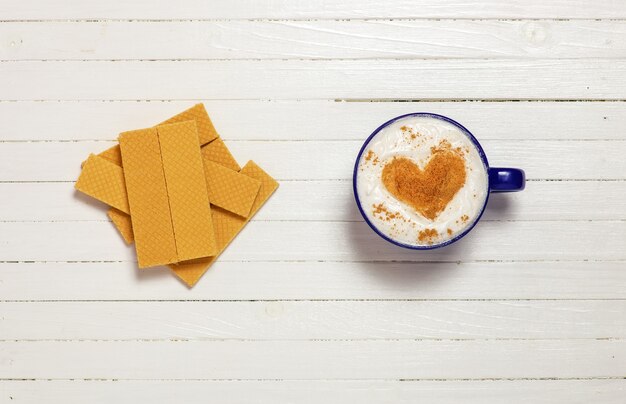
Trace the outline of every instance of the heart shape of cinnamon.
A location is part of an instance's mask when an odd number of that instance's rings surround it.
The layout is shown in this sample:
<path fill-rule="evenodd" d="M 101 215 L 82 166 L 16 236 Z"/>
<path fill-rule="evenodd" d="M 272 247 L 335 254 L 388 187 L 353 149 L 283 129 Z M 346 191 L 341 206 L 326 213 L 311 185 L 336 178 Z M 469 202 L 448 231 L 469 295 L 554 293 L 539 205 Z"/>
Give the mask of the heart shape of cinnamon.
<path fill-rule="evenodd" d="M 465 161 L 462 155 L 451 150 L 433 150 L 433 154 L 423 170 L 408 158 L 400 157 L 395 158 L 385 165 L 382 172 L 382 181 L 388 191 L 397 199 L 409 205 L 426 218 L 433 220 L 442 212 L 465 183 L 466 177 Z"/>

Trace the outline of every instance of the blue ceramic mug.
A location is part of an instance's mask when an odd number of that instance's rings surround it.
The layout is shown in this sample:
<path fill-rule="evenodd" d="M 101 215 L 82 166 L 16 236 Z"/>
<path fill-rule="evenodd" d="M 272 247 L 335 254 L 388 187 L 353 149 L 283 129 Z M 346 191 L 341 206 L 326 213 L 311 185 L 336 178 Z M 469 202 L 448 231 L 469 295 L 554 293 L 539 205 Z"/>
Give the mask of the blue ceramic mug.
<path fill-rule="evenodd" d="M 377 128 L 365 141 L 358 154 L 354 168 L 353 175 L 353 190 L 357 206 L 366 223 L 371 227 L 373 231 L 386 240 L 398 246 L 416 250 L 428 250 L 442 247 L 454 243 L 463 237 L 472 230 L 484 212 L 488 202 L 489 196 L 489 192 L 513 192 L 522 191 L 525 187 L 525 174 L 523 170 L 514 168 L 490 167 L 486 156 L 483 149 L 478 141 L 469 130 L 457 122 L 447 117 L 437 114 L 420 112 L 402 115 L 394 118 L 386 122 Z M 367 217 L 362 206 L 357 189 L 357 177 L 359 172 L 358 168 L 363 154 L 370 142 L 380 131 L 399 120 L 413 117 L 420 117 L 431 118 L 443 121 L 456 127 L 471 141 L 481 159 L 488 176 L 488 191 L 482 207 L 474 221 L 451 239 L 439 243 L 428 245 L 415 245 L 407 244 L 392 238 L 377 228 L 375 224 Z"/>

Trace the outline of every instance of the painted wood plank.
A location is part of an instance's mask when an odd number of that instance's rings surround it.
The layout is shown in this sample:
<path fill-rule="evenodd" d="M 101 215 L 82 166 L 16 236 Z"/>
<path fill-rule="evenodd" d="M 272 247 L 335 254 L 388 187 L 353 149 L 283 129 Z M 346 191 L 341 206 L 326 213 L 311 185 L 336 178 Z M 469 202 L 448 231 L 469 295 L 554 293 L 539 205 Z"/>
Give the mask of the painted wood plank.
<path fill-rule="evenodd" d="M 348 299 L 618 299 L 626 299 L 626 261 L 501 262 L 420 263 L 402 262 L 349 263 L 341 262 L 227 262 L 219 260 L 193 289 L 185 288 L 166 268 L 138 271 L 134 263 L 0 263 L 0 295 L 2 300 L 36 301 L 41 300 L 205 300 Z"/>
<path fill-rule="evenodd" d="M 441 249 L 417 252 L 395 246 L 379 237 L 363 222 L 314 222 L 304 221 L 262 222 L 258 221 L 249 224 L 219 259 L 230 261 L 378 261 L 399 260 L 422 261 L 524 260 L 626 260 L 626 221 L 596 221 L 488 222 L 479 223 L 469 236 L 451 246 Z M 0 226 L 0 261 L 135 261 L 134 249 L 125 245 L 110 222 L 2 222 Z"/>
<path fill-rule="evenodd" d="M 402 98 L 426 100 L 431 99 L 587 99 L 622 100 L 626 91 L 626 60 L 619 59 L 561 60 L 521 60 L 444 59 L 440 60 L 356 60 L 190 61 L 17 61 L 0 63 L 0 86 L 3 100 L 69 100 L 204 99 L 355 99 Z"/>
<path fill-rule="evenodd" d="M 220 101 L 202 100 L 214 124 L 224 138 L 230 140 L 363 140 L 378 126 L 391 118 L 408 113 L 423 111 L 443 114 L 460 122 L 480 139 L 626 139 L 626 103 L 620 102 L 345 102 L 323 101 Z M 133 128 L 148 127 L 190 107 L 195 102 L 185 101 L 149 102 L 56 101 L 40 102 L 0 102 L 0 121 L 4 122 L 0 134 L 1 140 L 114 140 L 120 132 Z"/>
<path fill-rule="evenodd" d="M 131 21 L 75 22 L 21 22 L 0 24 L 0 38 L 4 39 L 0 48 L 0 60 L 37 60 L 44 59 L 67 60 L 208 59 L 284 59 L 381 58 L 423 59 L 440 58 L 618 58 L 626 56 L 626 22 L 611 20 L 530 21 L 526 20 L 385 20 L 297 21 L 227 21 L 141 22 Z"/>
<path fill-rule="evenodd" d="M 626 379 L 592 379 L 588 380 L 437 381 L 383 380 L 339 381 L 284 380 L 278 381 L 216 381 L 194 380 L 177 381 L 165 380 L 152 381 L 144 380 L 87 381 L 71 380 L 0 381 L 0 398 L 22 404 L 85 402 L 96 404 L 109 404 L 113 402 L 149 402 L 154 404 L 180 402 L 191 404 L 199 403 L 242 404 L 250 402 L 251 396 L 257 404 L 274 404 L 281 402 L 343 404 L 347 402 L 357 402 L 365 404 L 392 401 L 399 404 L 415 403 L 416 398 L 432 404 L 444 404 L 456 402 L 471 404 L 498 404 L 505 402 L 512 404 L 528 403 L 545 404 L 559 402 L 578 403 L 601 402 L 607 404 L 621 404 L 626 386 Z"/>
<path fill-rule="evenodd" d="M 526 169 L 527 179 L 574 180 L 626 180 L 626 140 L 598 141 L 551 141 L 531 140 L 527 141 L 485 140 L 482 144 L 492 166 L 511 166 Z M 252 159 L 278 180 L 320 180 L 351 179 L 355 160 L 363 141 L 226 141 L 237 161 L 244 162 Z M 106 141 L 86 141 L 82 142 L 0 142 L 0 155 L 5 156 L 0 161 L 0 181 L 6 182 L 41 181 L 63 181 L 74 182 L 80 174 L 80 164 L 92 153 L 99 153 L 115 143 Z M 71 188 L 73 184 L 66 184 Z"/>
<path fill-rule="evenodd" d="M 193 379 L 408 379 L 483 378 L 545 378 L 622 377 L 626 372 L 626 340 L 481 340 L 471 341 L 392 340 L 388 341 L 205 341 L 79 342 L 73 341 L 5 342 L 0 345 L 0 378 L 38 378 Z"/>
<path fill-rule="evenodd" d="M 351 206 L 346 160 L 338 160 L 332 179 L 321 168 L 258 161 L 290 180 L 308 180 L 305 170 L 329 181 L 287 181 L 289 197 L 273 199 L 276 211 L 291 207 L 291 213 L 258 218 L 195 290 L 187 290 L 163 269 L 139 274 L 132 257 L 106 222 L 65 223 L 35 223 L 27 212 L 38 204 L 19 206 L 28 223 L 0 223 L 0 256 L 61 255 L 66 252 L 90 262 L 103 250 L 112 250 L 124 263 L 0 263 L 0 299 L 24 301 L 45 296 L 92 302 L 0 302 L 0 331 L 37 339 L 52 335 L 93 339 L 136 338 L 153 333 L 159 339 L 187 337 L 195 341 L 60 342 L 0 342 L 0 378 L 16 378 L 28 374 L 41 378 L 122 378 L 189 379 L 376 378 L 392 387 L 355 380 L 329 391 L 330 380 L 272 390 L 279 382 L 220 382 L 217 392 L 249 403 L 251 396 L 274 402 L 335 396 L 341 401 L 438 399 L 442 401 L 503 401 L 508 399 L 621 402 L 626 348 L 623 337 L 625 238 L 619 187 L 607 191 L 606 186 L 625 182 L 560 182 L 552 191 L 534 187 L 531 199 L 502 199 L 487 214 L 524 222 L 484 222 L 471 237 L 449 253 L 423 258 L 433 262 L 334 262 L 346 258 L 415 260 L 414 256 L 381 248 L 359 221 Z M 223 129 L 234 132 L 232 146 L 239 158 L 285 157 L 292 149 L 272 140 L 329 140 L 344 156 L 391 111 L 415 104 L 346 106 L 329 100 L 351 98 L 420 99 L 623 99 L 620 21 L 469 21 L 472 12 L 496 19 L 491 13 L 571 13 L 570 18 L 593 18 L 594 12 L 618 19 L 623 7 L 612 2 L 539 4 L 534 1 L 501 4 L 429 3 L 421 9 L 413 3 L 349 2 L 339 5 L 314 2 L 256 2 L 202 3 L 192 0 L 175 8 L 156 3 L 84 5 L 55 0 L 45 4 L 8 4 L 8 20 L 16 9 L 40 15 L 85 13 L 144 13 L 137 18 L 190 19 L 195 21 L 58 23 L 36 22 L 28 27 L 80 28 L 80 32 L 11 30 L 23 24 L 0 25 L 0 58 L 21 59 L 25 51 L 50 52 L 42 58 L 143 57 L 158 48 L 145 45 L 131 53 L 133 41 L 118 47 L 121 27 L 134 32 L 139 45 L 148 31 L 163 39 L 162 27 L 194 27 L 195 33 L 177 28 L 158 47 L 169 53 L 183 31 L 190 35 L 178 54 L 186 58 L 298 58 L 425 57 L 475 58 L 465 61 L 415 60 L 406 68 L 404 61 L 305 61 L 187 62 L 86 62 L 11 62 L 0 65 L 1 99 L 211 99 L 225 110 Z M 600 103 L 572 103 L 561 109 L 495 103 L 480 116 L 465 103 L 433 103 L 433 107 L 452 106 L 496 143 L 493 158 L 514 156 L 508 164 L 530 161 L 531 175 L 553 173 L 545 179 L 621 179 L 624 134 L 622 102 Z M 22 162 L 12 153 L 22 153 L 23 160 L 49 167 L 54 177 L 85 157 L 61 152 L 59 158 L 78 157 L 56 166 L 37 143 L 19 145 L 11 140 L 113 139 L 119 130 L 153 124 L 152 115 L 137 116 L 133 102 L 61 102 L 54 106 L 66 112 L 14 116 L 4 121 L 0 155 L 38 177 L 45 170 Z M 90 401 L 84 386 L 108 390 L 103 399 L 123 401 L 154 392 L 160 400 L 210 396 L 205 383 L 190 387 L 191 380 L 180 381 L 192 391 L 178 394 L 171 379 L 162 387 L 125 387 L 79 382 L 78 394 L 56 387 L 35 391 L 34 383 L 23 389 L 36 401 Z M 315 185 L 327 186 L 345 218 L 328 218 L 320 208 L 296 222 L 299 199 L 292 192 L 305 192 Z M 393 13 L 452 13 L 463 21 L 303 21 L 317 12 L 330 19 L 329 13 L 386 18 L 383 9 Z M 554 387 L 555 380 L 475 381 L 408 389 L 399 379 L 579 378 Z M 55 209 L 65 215 L 76 205 L 99 215 L 99 210 L 73 198 L 70 184 L 6 184 L 0 187 L 47 186 L 63 195 Z M 278 12 L 293 12 L 298 21 L 243 21 Z M 273 110 L 277 102 L 236 101 L 240 99 L 331 99 L 326 101 L 285 102 L 288 108 Z M 254 248 L 274 248 L 277 241 L 290 262 L 268 262 L 270 254 Z M 304 301 L 308 295 L 320 298 L 413 299 L 409 301 Z M 14 380 L 0 382 L 0 401 L 13 401 Z M 0 102 L 0 114 L 12 114 L 11 108 L 54 103 Z M 608 195 L 600 213 L 592 212 L 593 193 L 604 190 Z M 548 61 L 481 60 L 500 51 L 507 58 L 553 58 Z M 316 103 L 325 105 L 280 120 L 280 114 Z M 393 40 L 417 34 L 429 44 L 402 43 Z M 261 113 L 273 109 L 261 119 L 241 119 L 241 111 Z M 210 339 L 295 339 L 299 341 L 214 341 Z M 96 302 L 98 295 L 104 300 L 145 299 L 159 302 Z M 21 197 L 0 198 L 0 206 L 16 206 Z M 274 301 L 217 302 L 217 300 L 264 298 Z M 354 37 L 375 24 L 373 38 Z M 249 27 L 255 35 L 276 36 L 265 40 L 237 30 Z M 508 301 L 459 301 L 455 299 L 487 299 L 492 296 Z M 77 57 L 74 44 L 94 55 Z M 278 240 L 251 241 L 270 234 L 278 234 Z M 184 299 L 204 301 L 165 302 L 163 296 Z M 313 234 L 311 245 L 303 245 L 302 234 Z M 591 145 L 583 151 L 567 138 Z M 298 122 L 320 122 L 298 131 Z M 594 222 L 576 216 L 576 211 L 589 213 Z M 525 147 L 538 140 L 545 151 Z M 352 341 L 358 333 L 376 341 Z M 602 60 L 556 60 L 581 56 Z M 552 182 L 534 181 L 530 185 L 549 187 Z M 126 116 L 130 126 L 109 117 Z M 110 31 L 94 42 L 102 26 Z M 72 124 L 60 120 L 75 111 Z M 165 109 L 184 103 L 157 103 Z M 199 76 L 200 87 L 191 82 L 194 72 Z M 323 337 L 345 341 L 307 341 Z M 462 25 L 465 37 L 452 31 Z M 503 144 L 517 138 L 512 150 Z M 517 298 L 548 299 L 540 301 L 511 300 Z M 242 21 L 220 21 L 216 18 L 238 18 Z M 0 171 L 13 173 L 6 162 Z M 66 56 L 52 49 L 54 41 Z M 79 113 L 93 105 L 91 115 Z M 278 301 L 270 295 L 298 301 Z M 424 298 L 456 301 L 417 301 Z M 482 262 L 452 263 L 460 259 Z M 580 170 L 573 159 L 585 162 Z M 284 39 L 301 41 L 297 47 Z"/>
<path fill-rule="evenodd" d="M 396 0 L 391 5 L 388 1 L 374 0 L 347 0 L 338 2 L 291 0 L 214 0 L 210 2 L 199 0 L 187 0 L 180 2 L 173 8 L 170 3 L 164 2 L 155 3 L 148 0 L 137 0 L 130 2 L 87 3 L 76 0 L 6 0 L 4 7 L 3 19 L 11 20 L 19 19 L 167 19 L 281 19 L 338 18 L 462 18 L 625 18 L 626 13 L 619 3 L 611 0 L 600 0 L 592 2 L 585 0 L 554 0 L 548 4 L 539 0 L 510 0 L 506 2 L 483 0 L 478 2 L 469 0 Z"/>
<path fill-rule="evenodd" d="M 525 192 L 509 194 L 492 194 L 489 203 L 482 220 L 626 220 L 626 205 L 623 200 L 626 193 L 626 181 L 533 181 L 528 183 Z M 0 183 L 0 221 L 109 221 L 105 214 L 107 207 L 94 199 L 76 192 L 66 183 Z M 273 196 L 272 201 L 254 217 L 252 221 L 299 220 L 361 221 L 361 215 L 352 208 L 350 203 L 353 193 L 350 180 L 340 181 L 286 181 L 281 184 L 280 191 Z"/>
<path fill-rule="evenodd" d="M 492 339 L 499 338 L 534 339 L 626 338 L 625 301 L 565 301 L 387 301 L 333 301 L 327 302 L 307 301 L 233 302 L 90 302 L 0 303 L 0 340 L 152 340 L 156 339 L 197 340 L 267 340 L 368 339 Z"/>

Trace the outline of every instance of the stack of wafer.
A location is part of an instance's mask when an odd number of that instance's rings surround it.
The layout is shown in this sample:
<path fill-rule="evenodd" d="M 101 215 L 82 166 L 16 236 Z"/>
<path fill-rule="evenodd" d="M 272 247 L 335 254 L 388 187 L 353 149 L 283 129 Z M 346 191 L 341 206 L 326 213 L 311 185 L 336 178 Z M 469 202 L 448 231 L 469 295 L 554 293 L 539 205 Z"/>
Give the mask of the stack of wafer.
<path fill-rule="evenodd" d="M 96 155 L 92 155 L 84 162 L 80 176 L 75 185 L 76 189 L 109 205 L 108 215 L 126 243 L 135 245 L 139 269 L 167 265 L 189 288 L 194 285 L 278 187 L 278 183 L 251 160 L 241 168 L 216 131 L 203 105 L 199 104 L 153 127 L 120 133 L 119 144 Z"/>

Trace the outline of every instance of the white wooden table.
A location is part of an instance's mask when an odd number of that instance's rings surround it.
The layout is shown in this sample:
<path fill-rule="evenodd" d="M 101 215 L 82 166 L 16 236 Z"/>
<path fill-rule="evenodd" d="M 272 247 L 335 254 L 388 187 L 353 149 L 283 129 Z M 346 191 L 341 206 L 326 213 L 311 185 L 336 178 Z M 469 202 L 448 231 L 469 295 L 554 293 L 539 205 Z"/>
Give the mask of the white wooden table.
<path fill-rule="evenodd" d="M 155 1 L 1 0 L 0 5 L 0 331 L 0 403 L 140 403 L 377 403 L 625 403 L 626 399 L 626 8 L 622 0 L 482 0 L 345 0 L 219 0 Z M 166 270 L 137 271 L 133 254 L 106 219 L 104 206 L 72 191 L 81 161 L 90 153 L 106 149 L 121 130 L 149 126 L 200 101 L 204 102 L 218 130 L 241 163 L 253 158 L 282 183 L 279 191 L 194 289 L 188 290 Z M 376 126 L 395 115 L 417 111 L 444 113 L 466 125 L 482 142 L 492 164 L 518 166 L 528 173 L 526 192 L 493 196 L 485 217 L 473 233 L 454 247 L 426 253 L 398 249 L 373 235 L 356 212 L 351 191 L 351 168 L 360 144 Z"/>

